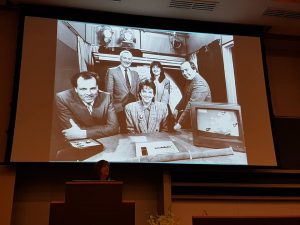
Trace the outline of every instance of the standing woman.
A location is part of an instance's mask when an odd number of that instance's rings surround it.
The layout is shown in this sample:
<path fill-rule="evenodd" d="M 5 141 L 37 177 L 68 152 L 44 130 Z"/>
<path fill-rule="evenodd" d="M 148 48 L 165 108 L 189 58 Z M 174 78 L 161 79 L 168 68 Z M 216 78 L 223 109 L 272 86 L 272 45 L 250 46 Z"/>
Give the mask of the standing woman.
<path fill-rule="evenodd" d="M 161 102 L 166 104 L 168 109 L 167 125 L 169 133 L 174 131 L 173 127 L 175 123 L 175 118 L 173 117 L 169 103 L 170 93 L 170 81 L 165 75 L 164 69 L 160 62 L 158 61 L 153 61 L 150 65 L 150 80 L 155 84 L 156 88 L 155 102 L 156 101 Z"/>
<path fill-rule="evenodd" d="M 153 61 L 150 65 L 150 76 L 151 74 L 150 80 L 155 83 L 156 89 L 155 101 L 162 102 L 166 104 L 167 105 L 169 104 L 170 90 L 170 80 L 166 78 L 163 67 L 162 67 L 161 63 L 157 61 Z"/>

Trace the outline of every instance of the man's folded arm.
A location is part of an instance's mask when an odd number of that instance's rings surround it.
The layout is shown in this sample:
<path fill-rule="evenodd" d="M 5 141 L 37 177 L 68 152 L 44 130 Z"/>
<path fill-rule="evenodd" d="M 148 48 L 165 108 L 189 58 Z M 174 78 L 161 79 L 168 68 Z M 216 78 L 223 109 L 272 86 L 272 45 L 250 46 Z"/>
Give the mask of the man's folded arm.
<path fill-rule="evenodd" d="M 59 124 L 61 129 L 67 129 L 71 127 L 70 120 L 70 119 L 74 119 L 72 117 L 72 114 L 69 109 L 65 104 L 62 98 L 58 95 L 56 95 L 56 112 Z"/>
<path fill-rule="evenodd" d="M 110 102 L 108 107 L 107 116 L 107 121 L 105 125 L 98 125 L 90 127 L 89 127 L 86 129 L 87 133 L 87 138 L 97 138 L 115 135 L 115 134 L 119 133 L 119 126 L 117 116 L 114 108 L 112 104 L 112 102 Z"/>

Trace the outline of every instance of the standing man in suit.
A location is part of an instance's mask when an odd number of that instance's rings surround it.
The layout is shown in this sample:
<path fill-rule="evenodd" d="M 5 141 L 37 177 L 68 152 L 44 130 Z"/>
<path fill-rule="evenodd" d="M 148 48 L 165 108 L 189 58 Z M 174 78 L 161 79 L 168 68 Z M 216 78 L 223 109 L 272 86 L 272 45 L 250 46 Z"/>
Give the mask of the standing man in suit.
<path fill-rule="evenodd" d="M 106 77 L 106 91 L 112 94 L 114 107 L 116 111 L 120 127 L 120 133 L 127 133 L 126 125 L 126 121 L 125 117 L 124 108 L 127 104 L 136 101 L 138 98 L 138 88 L 140 80 L 139 81 L 139 76 L 137 72 L 130 69 L 132 62 L 133 57 L 130 51 L 125 50 L 120 53 L 120 65 L 116 67 L 110 68 L 108 69 Z"/>
<path fill-rule="evenodd" d="M 181 129 L 182 127 L 187 128 L 191 128 L 190 116 L 191 102 L 195 101 L 204 102 L 202 101 L 211 102 L 211 92 L 208 84 L 204 78 L 199 74 L 196 67 L 193 62 L 186 61 L 182 63 L 180 67 L 182 75 L 186 80 L 183 97 L 176 107 L 174 111 L 174 117 L 177 118 L 177 122 L 174 127 L 175 130 Z"/>
<path fill-rule="evenodd" d="M 73 88 L 57 93 L 56 98 L 57 114 L 60 125 L 60 129 L 65 139 L 69 140 L 87 138 L 97 138 L 114 135 L 118 133 L 119 129 L 116 113 L 111 100 L 111 94 L 98 90 L 98 75 L 93 72 L 81 72 L 74 75 L 71 80 Z"/>

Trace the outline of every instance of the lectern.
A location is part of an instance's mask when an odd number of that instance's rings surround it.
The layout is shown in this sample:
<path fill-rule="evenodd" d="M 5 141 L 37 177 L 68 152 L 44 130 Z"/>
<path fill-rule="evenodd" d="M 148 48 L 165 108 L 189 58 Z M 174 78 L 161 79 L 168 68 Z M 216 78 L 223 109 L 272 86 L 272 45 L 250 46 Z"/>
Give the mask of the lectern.
<path fill-rule="evenodd" d="M 70 182 L 66 182 L 65 198 L 65 202 L 51 202 L 50 207 L 50 214 L 49 225 L 80 225 L 84 224 L 103 225 L 135 225 L 135 204 L 136 203 L 122 200 L 122 187 L 123 183 L 118 181 L 74 181 Z"/>

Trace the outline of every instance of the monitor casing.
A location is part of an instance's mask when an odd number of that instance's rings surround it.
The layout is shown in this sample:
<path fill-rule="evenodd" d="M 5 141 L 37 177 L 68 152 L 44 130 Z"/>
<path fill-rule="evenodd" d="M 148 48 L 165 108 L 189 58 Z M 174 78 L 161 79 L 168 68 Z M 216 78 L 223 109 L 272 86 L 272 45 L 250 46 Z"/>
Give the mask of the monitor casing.
<path fill-rule="evenodd" d="M 242 120 L 241 111 L 241 107 L 237 104 L 218 103 L 200 102 L 191 102 L 191 125 L 193 132 L 193 143 L 195 146 L 213 148 L 225 148 L 232 147 L 234 151 L 242 152 L 246 152 L 245 147 L 243 127 Z M 232 136 L 219 133 L 215 133 L 202 131 L 197 128 L 197 120 L 200 118 L 197 118 L 197 109 L 214 110 L 220 110 L 225 111 L 234 112 L 237 118 L 239 134 L 238 136 Z"/>

